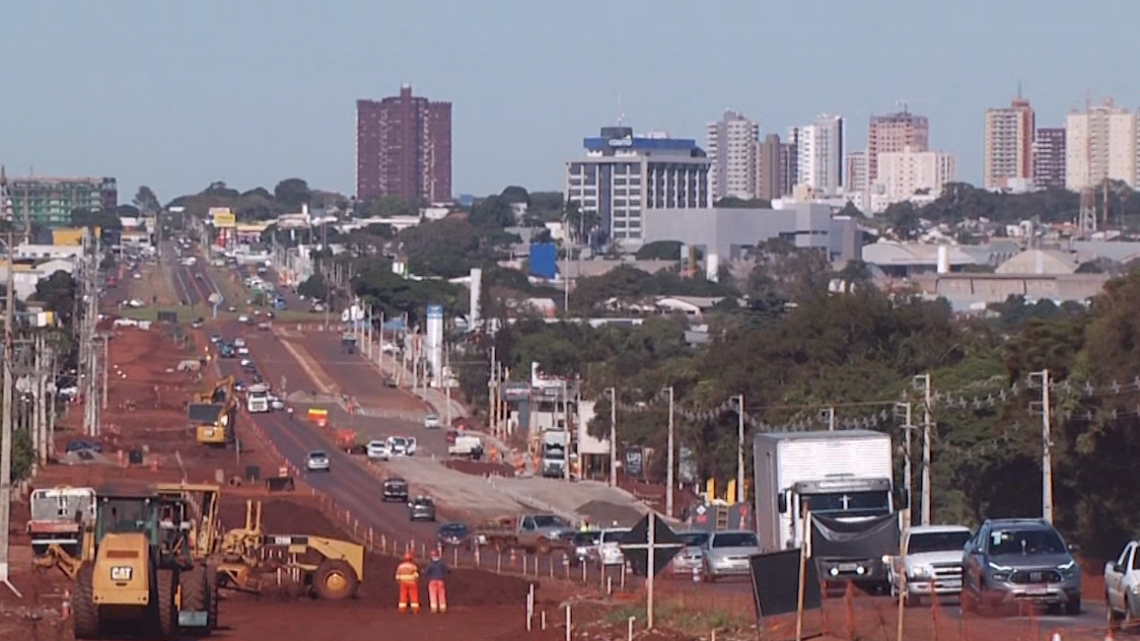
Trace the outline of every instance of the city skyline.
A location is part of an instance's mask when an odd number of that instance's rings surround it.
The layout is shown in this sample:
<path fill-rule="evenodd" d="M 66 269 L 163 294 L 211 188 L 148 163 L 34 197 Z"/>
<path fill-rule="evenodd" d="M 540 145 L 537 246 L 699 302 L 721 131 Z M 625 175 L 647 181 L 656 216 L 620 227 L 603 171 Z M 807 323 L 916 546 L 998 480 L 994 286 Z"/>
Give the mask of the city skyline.
<path fill-rule="evenodd" d="M 1126 24 L 1101 11 L 1083 23 L 1100 34 L 1096 46 L 1061 53 L 1050 34 L 1066 28 L 1063 14 L 1040 4 L 963 2 L 898 10 L 886 0 L 871 0 L 858 7 L 729 2 L 697 12 L 670 0 L 622 3 L 600 27 L 590 6 L 556 6 L 536 12 L 526 2 L 458 3 L 448 7 L 344 1 L 337 13 L 291 0 L 249 2 L 224 17 L 204 5 L 168 6 L 109 0 L 98 7 L 79 6 L 62 18 L 44 4 L 22 3 L 7 14 L 18 27 L 0 42 L 0 53 L 22 62 L 5 73 L 6 94 L 20 99 L 0 102 L 0 120 L 6 122 L 0 158 L 13 175 L 112 175 L 126 194 L 147 183 L 165 200 L 220 180 L 241 189 L 271 185 L 283 177 L 298 176 L 319 188 L 354 191 L 353 105 L 359 97 L 382 96 L 409 82 L 420 93 L 455 104 L 453 194 L 497 192 L 510 183 L 557 191 L 565 158 L 574 154 L 583 136 L 623 117 L 639 131 L 662 130 L 703 141 L 703 128 L 729 105 L 757 122 L 761 135 L 780 134 L 825 112 L 842 115 L 849 124 L 845 149 L 865 149 L 868 117 L 898 111 L 898 102 L 931 119 L 931 147 L 957 154 L 959 179 L 982 185 L 984 110 L 1009 103 L 1019 87 L 1033 101 L 1039 128 L 1062 127 L 1069 109 L 1083 107 L 1086 94 L 1115 97 L 1119 106 L 1140 108 L 1140 90 L 1102 61 L 1128 58 Z M 745 82 L 732 66 L 678 58 L 666 68 L 653 63 L 673 47 L 660 33 L 718 34 L 711 46 L 721 59 L 754 60 L 752 41 L 756 24 L 814 24 L 813 46 L 800 48 L 798 65 L 768 67 L 761 82 Z M 871 61 L 872 74 L 839 73 L 824 83 L 806 81 L 798 69 L 827 67 L 838 56 Z M 628 64 L 614 65 L 607 46 L 587 46 L 567 34 L 584 32 L 643 52 Z M 338 33 L 336 47 L 297 46 L 285 33 Z M 68 34 L 65 44 L 37 40 L 34 34 L 61 29 Z M 526 91 L 513 91 L 497 79 L 528 78 Z M 699 89 L 683 89 L 675 78 L 701 77 Z M 377 39 L 374 25 L 395 23 L 402 27 Z M 987 60 L 1034 60 L 1031 66 L 991 65 Z M 928 48 L 930 56 L 898 55 L 899 49 Z M 201 46 L 204 33 L 227 47 Z M 896 36 L 868 39 L 860 35 L 884 30 Z M 68 76 L 68 83 L 45 83 L 43 78 Z M 970 33 L 972 46 L 961 47 L 961 33 Z M 90 69 L 112 70 L 111 81 Z"/>

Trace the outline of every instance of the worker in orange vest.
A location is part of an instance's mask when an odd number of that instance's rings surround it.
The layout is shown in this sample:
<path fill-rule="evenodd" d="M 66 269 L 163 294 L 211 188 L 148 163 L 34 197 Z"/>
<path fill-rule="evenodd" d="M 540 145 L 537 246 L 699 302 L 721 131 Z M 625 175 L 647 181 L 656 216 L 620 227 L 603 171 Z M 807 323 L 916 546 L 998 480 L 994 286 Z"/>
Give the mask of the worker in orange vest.
<path fill-rule="evenodd" d="M 419 613 L 420 609 L 418 588 L 419 570 L 415 563 L 413 554 L 409 551 L 403 558 L 403 562 L 399 564 L 396 570 L 395 577 L 399 587 L 399 613 L 405 613 L 410 605 L 412 613 Z"/>

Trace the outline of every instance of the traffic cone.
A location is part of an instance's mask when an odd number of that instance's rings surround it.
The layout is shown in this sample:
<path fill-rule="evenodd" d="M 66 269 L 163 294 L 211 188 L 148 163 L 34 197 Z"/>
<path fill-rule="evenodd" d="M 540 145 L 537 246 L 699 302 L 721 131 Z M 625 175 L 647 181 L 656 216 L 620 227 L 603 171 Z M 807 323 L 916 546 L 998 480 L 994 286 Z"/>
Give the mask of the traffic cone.
<path fill-rule="evenodd" d="M 1052 636 L 1051 637 L 1051 641 L 1063 641 L 1060 632 L 1054 632 Z"/>
<path fill-rule="evenodd" d="M 1105 637 L 1105 641 L 1114 641 L 1115 637 L 1114 636 L 1114 631 L 1110 628 L 1109 628 L 1106 633 Z"/>
<path fill-rule="evenodd" d="M 513 547 L 510 551 L 509 564 L 513 567 L 517 565 L 517 556 L 516 551 Z"/>

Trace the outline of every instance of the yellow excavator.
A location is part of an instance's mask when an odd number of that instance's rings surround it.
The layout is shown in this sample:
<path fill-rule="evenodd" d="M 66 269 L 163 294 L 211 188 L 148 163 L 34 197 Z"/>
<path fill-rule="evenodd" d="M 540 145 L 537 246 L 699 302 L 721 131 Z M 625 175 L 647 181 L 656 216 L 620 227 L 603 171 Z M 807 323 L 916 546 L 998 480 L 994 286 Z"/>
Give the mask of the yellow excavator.
<path fill-rule="evenodd" d="M 216 382 L 209 391 L 196 394 L 188 406 L 187 417 L 195 432 L 196 441 L 201 445 L 223 448 L 234 441 L 234 429 L 238 406 L 238 400 L 234 389 L 235 379 L 231 376 Z"/>

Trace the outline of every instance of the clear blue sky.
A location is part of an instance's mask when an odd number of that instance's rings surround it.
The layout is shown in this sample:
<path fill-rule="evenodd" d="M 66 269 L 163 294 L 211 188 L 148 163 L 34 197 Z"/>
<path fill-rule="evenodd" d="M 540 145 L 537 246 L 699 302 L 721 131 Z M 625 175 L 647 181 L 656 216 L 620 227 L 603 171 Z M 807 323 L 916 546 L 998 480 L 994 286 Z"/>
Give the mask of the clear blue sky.
<path fill-rule="evenodd" d="M 581 138 L 616 120 L 621 95 L 627 122 L 639 130 L 658 129 L 679 136 L 703 138 L 704 125 L 727 107 L 744 111 L 771 133 L 808 122 L 820 111 L 847 116 L 850 149 L 864 145 L 868 115 L 892 110 L 901 98 L 932 119 L 932 146 L 959 153 L 960 178 L 976 183 L 981 173 L 982 120 L 984 108 L 1007 104 L 1020 83 L 1037 110 L 1039 126 L 1062 125 L 1065 110 L 1108 94 L 1132 109 L 1140 104 L 1134 27 L 1140 14 L 1137 0 L 1099 0 L 1073 5 L 1065 0 L 645 0 L 552 2 L 540 0 L 329 0 L 197 0 L 193 2 L 102 0 L 95 2 L 8 2 L 3 11 L 0 159 L 15 174 L 116 176 L 128 202 L 139 184 L 150 184 L 164 201 L 221 179 L 238 189 L 274 185 L 281 177 L 304 177 L 313 186 L 351 193 L 354 188 L 354 100 L 384 97 L 411 81 L 417 94 L 453 102 L 454 192 L 484 194 L 514 183 L 535 189 L 561 189 L 563 161 L 579 152 Z"/>

